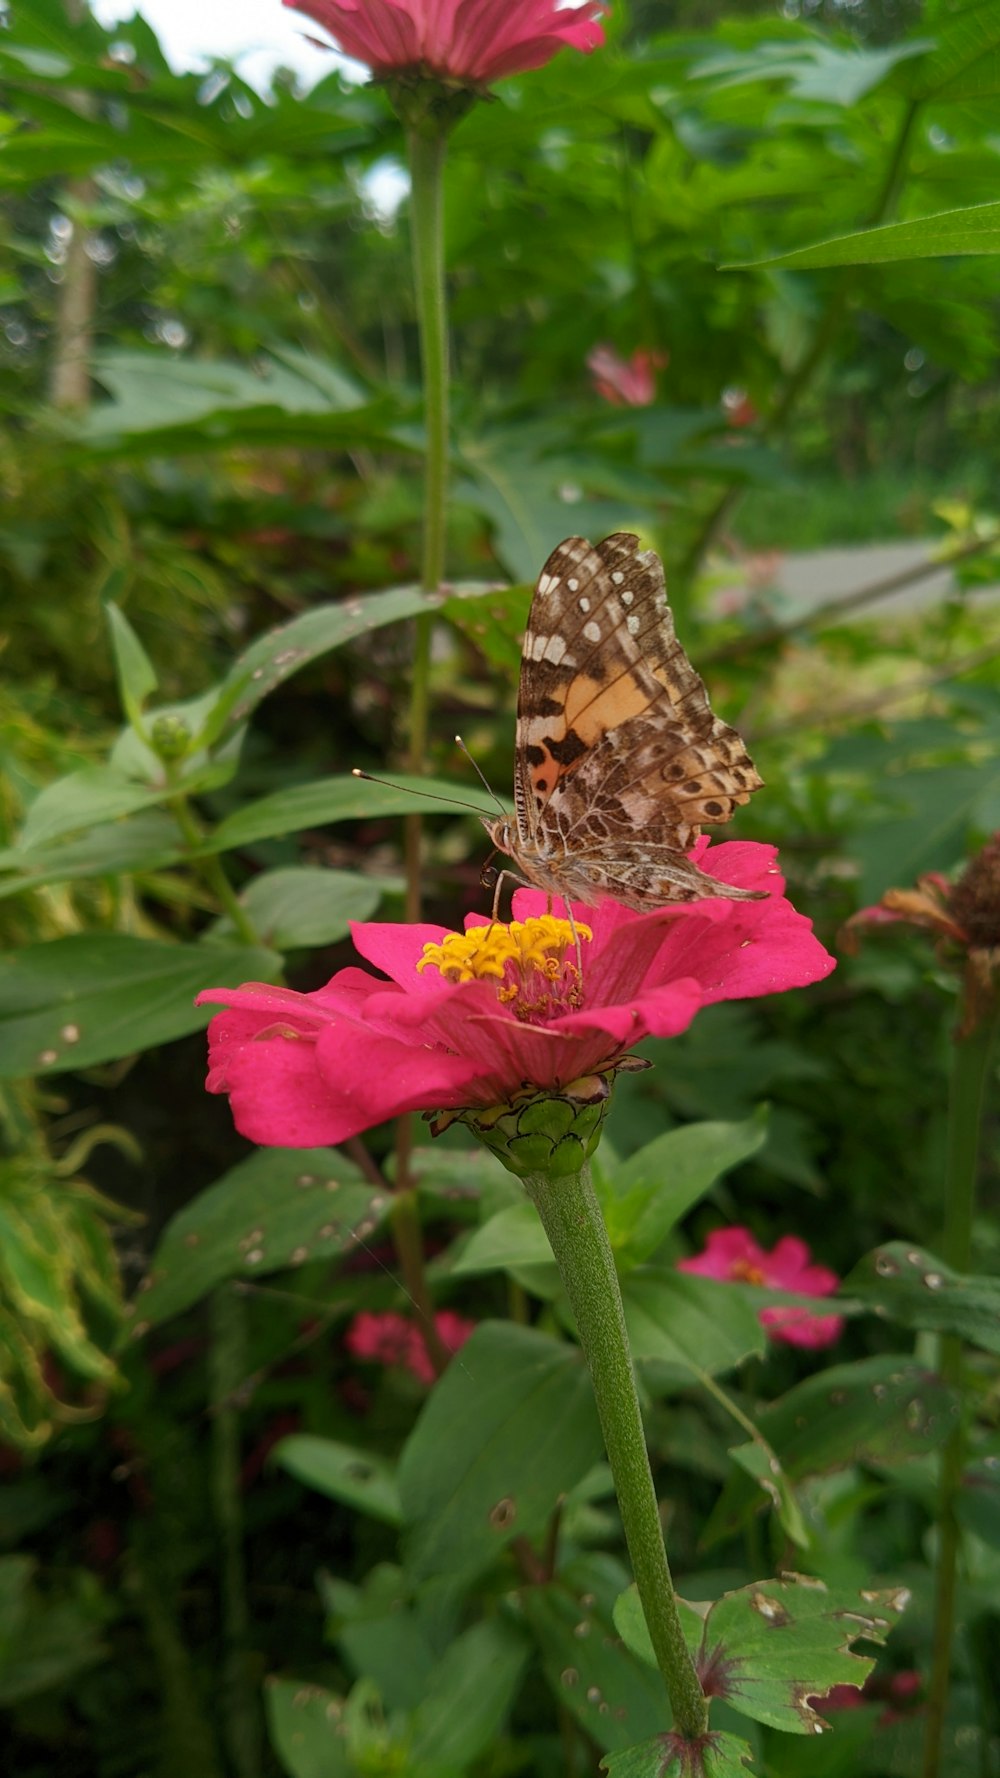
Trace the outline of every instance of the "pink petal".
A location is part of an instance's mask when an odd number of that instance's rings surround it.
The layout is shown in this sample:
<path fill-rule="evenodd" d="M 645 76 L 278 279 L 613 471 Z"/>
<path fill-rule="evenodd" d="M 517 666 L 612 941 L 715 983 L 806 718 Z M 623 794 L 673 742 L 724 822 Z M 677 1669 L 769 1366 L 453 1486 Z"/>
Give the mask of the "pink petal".
<path fill-rule="evenodd" d="M 842 1317 L 813 1315 L 802 1307 L 776 1305 L 761 1310 L 758 1317 L 771 1338 L 780 1342 L 808 1349 L 819 1349 L 834 1343 L 841 1335 L 844 1323 Z"/>
<path fill-rule="evenodd" d="M 317 1069 L 315 1044 L 309 1040 L 292 1041 L 286 1036 L 262 1037 L 259 1017 L 238 1010 L 219 1014 L 209 1025 L 210 1058 L 207 1085 L 209 1092 L 229 1094 L 234 1122 L 240 1133 L 256 1143 L 288 1147 L 324 1146 L 343 1140 L 342 1122 L 331 1105 Z"/>
<path fill-rule="evenodd" d="M 316 1044 L 317 1065 L 339 1133 L 327 1140 L 339 1141 L 409 1110 L 456 1108 L 466 1105 L 477 1074 L 477 1064 L 464 1057 L 356 1027 L 350 1034 L 332 1025 L 320 1034 Z"/>
<path fill-rule="evenodd" d="M 428 923 L 408 925 L 384 922 L 351 922 L 352 940 L 359 954 L 409 993 L 420 994 L 442 984 L 442 978 L 435 969 L 418 973 L 417 966 L 427 943 L 440 944 L 449 934 L 449 929 Z"/>

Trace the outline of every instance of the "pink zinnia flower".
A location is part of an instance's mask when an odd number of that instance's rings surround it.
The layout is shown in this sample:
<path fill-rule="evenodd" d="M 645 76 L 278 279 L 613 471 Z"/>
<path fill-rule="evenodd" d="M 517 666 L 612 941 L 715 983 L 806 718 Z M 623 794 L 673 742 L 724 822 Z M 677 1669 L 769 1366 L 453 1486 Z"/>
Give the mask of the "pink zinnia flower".
<path fill-rule="evenodd" d="M 711 1232 L 704 1252 L 679 1262 L 676 1269 L 722 1281 L 745 1282 L 808 1296 L 826 1296 L 838 1290 L 839 1277 L 825 1266 L 813 1264 L 807 1243 L 792 1235 L 782 1237 L 770 1252 L 763 1249 L 745 1227 L 736 1226 Z M 772 1339 L 801 1347 L 820 1348 L 837 1341 L 844 1325 L 841 1316 L 817 1316 L 801 1306 L 772 1306 L 761 1309 L 759 1319 Z"/>
<path fill-rule="evenodd" d="M 603 0 L 591 0 L 572 8 L 562 8 L 553 0 L 283 0 L 324 27 L 344 53 L 364 63 L 378 75 L 411 70 L 442 79 L 481 85 L 544 65 L 565 45 L 588 53 L 604 43 L 604 33 L 598 21 L 604 9 Z"/>
<path fill-rule="evenodd" d="M 642 406 L 651 404 L 656 399 L 656 371 L 665 367 L 669 360 L 669 354 L 638 348 L 626 360 L 608 343 L 593 347 L 587 358 L 587 366 L 590 371 L 596 393 L 613 405 Z"/>
<path fill-rule="evenodd" d="M 553 1092 L 616 1064 L 644 1037 L 677 1035 L 707 1004 L 768 994 L 820 980 L 835 967 L 806 920 L 785 898 L 773 846 L 733 841 L 713 847 L 702 837 L 690 854 L 705 871 L 730 885 L 766 891 L 763 900 L 704 899 L 641 915 L 606 900 L 594 911 L 577 906 L 575 920 L 590 936 L 581 943 L 582 976 L 568 923 L 545 915 L 549 899 L 540 890 L 518 890 L 510 928 L 469 915 L 464 938 L 433 925 L 354 924 L 355 948 L 390 980 L 348 966 L 324 987 L 308 994 L 266 984 L 207 989 L 197 998 L 229 1008 L 210 1023 L 209 1091 L 229 1094 L 238 1130 L 265 1146 L 333 1145 L 405 1111 L 486 1108 L 507 1103 L 526 1086 Z"/>
<path fill-rule="evenodd" d="M 427 1386 L 435 1381 L 435 1370 L 429 1355 L 424 1334 L 418 1326 L 398 1313 L 362 1311 L 354 1317 L 345 1336 L 346 1347 L 358 1358 L 388 1366 L 403 1366 Z M 448 1309 L 435 1313 L 435 1326 L 442 1343 L 451 1354 L 457 1352 L 474 1331 L 476 1323 Z"/>

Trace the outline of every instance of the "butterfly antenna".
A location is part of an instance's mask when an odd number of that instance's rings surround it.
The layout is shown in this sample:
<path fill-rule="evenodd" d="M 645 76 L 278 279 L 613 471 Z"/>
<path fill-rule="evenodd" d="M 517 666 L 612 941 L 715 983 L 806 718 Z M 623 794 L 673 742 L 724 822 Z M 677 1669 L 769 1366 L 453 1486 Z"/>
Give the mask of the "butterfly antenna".
<path fill-rule="evenodd" d="M 461 800 L 430 791 L 424 792 L 376 776 L 359 768 L 352 768 L 351 775 L 355 778 L 379 784 L 403 794 L 409 794 L 417 797 L 425 795 L 436 803 L 446 803 L 474 813 L 482 819 L 486 818 L 483 811 L 476 806 Z"/>
<path fill-rule="evenodd" d="M 507 815 L 506 810 L 486 778 L 481 768 L 460 735 L 455 735 L 455 742 L 472 766 L 483 785 L 487 793 L 493 800 L 502 815 Z"/>

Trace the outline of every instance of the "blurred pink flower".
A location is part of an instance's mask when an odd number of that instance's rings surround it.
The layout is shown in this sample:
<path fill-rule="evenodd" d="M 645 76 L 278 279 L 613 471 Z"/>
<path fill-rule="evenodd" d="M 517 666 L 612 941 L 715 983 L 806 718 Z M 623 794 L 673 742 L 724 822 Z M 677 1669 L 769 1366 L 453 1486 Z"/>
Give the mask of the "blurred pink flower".
<path fill-rule="evenodd" d="M 587 363 L 596 393 L 613 405 L 642 406 L 651 404 L 656 399 L 656 371 L 665 367 L 669 361 L 669 353 L 637 348 L 626 360 L 609 344 L 598 344 L 588 354 Z"/>
<path fill-rule="evenodd" d="M 710 846 L 702 837 L 690 853 L 704 871 L 726 884 L 765 892 L 760 900 L 705 899 L 638 914 L 610 901 L 574 910 L 576 921 L 593 935 L 583 943 L 581 975 L 568 923 L 547 916 L 548 896 L 525 888 L 514 896 L 515 923 L 508 927 L 471 914 L 464 939 L 433 925 L 354 924 L 355 948 L 390 980 L 350 966 L 310 994 L 260 983 L 207 989 L 197 999 L 227 1007 L 209 1025 L 209 1091 L 229 1094 L 236 1127 L 253 1142 L 291 1147 L 335 1144 L 407 1110 L 471 1109 L 508 1103 L 528 1085 L 551 1092 L 616 1065 L 643 1037 L 677 1035 L 708 1003 L 770 994 L 823 979 L 836 965 L 785 896 L 774 847 L 744 841 Z M 447 958 L 456 946 L 465 947 L 470 959 L 452 967 Z"/>
<path fill-rule="evenodd" d="M 435 1369 L 428 1353 L 425 1337 L 420 1328 L 398 1313 L 362 1311 L 354 1317 L 345 1334 L 345 1345 L 356 1358 L 388 1366 L 402 1366 L 428 1386 L 435 1381 Z M 436 1312 L 434 1319 L 439 1338 L 450 1353 L 457 1352 L 474 1331 L 476 1323 L 450 1310 Z"/>
<path fill-rule="evenodd" d="M 721 398 L 721 405 L 728 425 L 734 428 L 742 428 L 753 424 L 759 417 L 757 409 L 745 389 L 736 386 L 724 389 Z"/>
<path fill-rule="evenodd" d="M 565 9 L 554 0 L 283 0 L 325 28 L 343 52 L 364 63 L 376 74 L 417 70 L 429 76 L 481 85 L 544 65 L 565 45 L 588 53 L 604 43 L 604 34 L 599 20 L 604 10 L 603 0 L 587 0 L 580 6 Z"/>
<path fill-rule="evenodd" d="M 809 1247 L 796 1236 L 783 1236 L 770 1252 L 762 1249 L 746 1227 L 737 1226 L 713 1231 L 702 1254 L 678 1262 L 678 1270 L 724 1281 L 740 1281 L 809 1296 L 825 1296 L 837 1291 L 839 1280 L 833 1271 L 812 1263 Z M 844 1322 L 839 1315 L 821 1316 L 795 1305 L 774 1305 L 760 1310 L 758 1318 L 773 1340 L 807 1348 L 822 1348 L 838 1340 Z"/>

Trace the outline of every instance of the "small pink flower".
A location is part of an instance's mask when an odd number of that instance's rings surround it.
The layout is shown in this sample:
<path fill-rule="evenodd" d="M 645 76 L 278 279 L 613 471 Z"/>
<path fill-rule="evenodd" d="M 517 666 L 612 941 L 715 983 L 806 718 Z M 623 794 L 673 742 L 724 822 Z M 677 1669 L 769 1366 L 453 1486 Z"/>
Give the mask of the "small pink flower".
<path fill-rule="evenodd" d="M 430 1386 L 435 1380 L 435 1369 L 428 1352 L 424 1334 L 418 1326 L 398 1313 L 362 1311 L 354 1317 L 345 1336 L 345 1344 L 353 1355 L 365 1361 L 406 1368 L 420 1381 Z M 435 1326 L 442 1343 L 451 1354 L 457 1352 L 475 1329 L 475 1323 L 448 1309 L 435 1313 Z"/>
<path fill-rule="evenodd" d="M 390 980 L 350 966 L 310 994 L 261 983 L 206 989 L 197 999 L 227 1007 L 210 1024 L 209 1091 L 229 1094 L 237 1128 L 253 1142 L 290 1147 L 335 1144 L 405 1111 L 484 1108 L 508 1103 L 526 1087 L 553 1092 L 618 1063 L 644 1037 L 677 1035 L 708 1003 L 770 994 L 823 979 L 836 965 L 785 896 L 773 846 L 732 841 L 710 848 L 703 837 L 689 855 L 709 874 L 733 886 L 766 892 L 758 901 L 712 897 L 640 915 L 607 900 L 594 911 L 577 905 L 574 918 L 593 932 L 583 946 L 580 976 L 566 922 L 546 919 L 547 896 L 524 888 L 513 898 L 516 920 L 567 936 L 519 960 L 515 953 L 529 926 L 498 927 L 478 914 L 466 919 L 466 933 L 510 941 L 511 960 L 487 974 L 429 967 L 423 951 L 457 938 L 436 925 L 355 924 L 355 948 Z"/>
<path fill-rule="evenodd" d="M 796 1236 L 783 1236 L 770 1252 L 763 1250 L 745 1227 L 737 1226 L 713 1231 L 702 1254 L 678 1262 L 677 1270 L 725 1281 L 741 1281 L 808 1296 L 825 1296 L 837 1291 L 839 1281 L 835 1273 L 823 1266 L 812 1264 L 809 1247 Z M 802 1347 L 822 1348 L 838 1340 L 844 1324 L 840 1315 L 818 1316 L 799 1305 L 774 1306 L 761 1309 L 758 1318 L 773 1340 Z"/>
<path fill-rule="evenodd" d="M 565 45 L 588 53 L 604 43 L 604 33 L 598 21 L 604 9 L 603 0 L 585 0 L 581 6 L 563 8 L 554 0 L 283 0 L 325 28 L 343 52 L 364 63 L 377 75 L 411 70 L 442 79 L 481 85 L 544 65 Z"/>
<path fill-rule="evenodd" d="M 592 349 L 586 360 L 596 393 L 612 405 L 641 406 L 652 404 L 656 397 L 656 372 L 669 363 L 669 354 L 637 348 L 626 360 L 609 344 L 599 344 Z"/>

